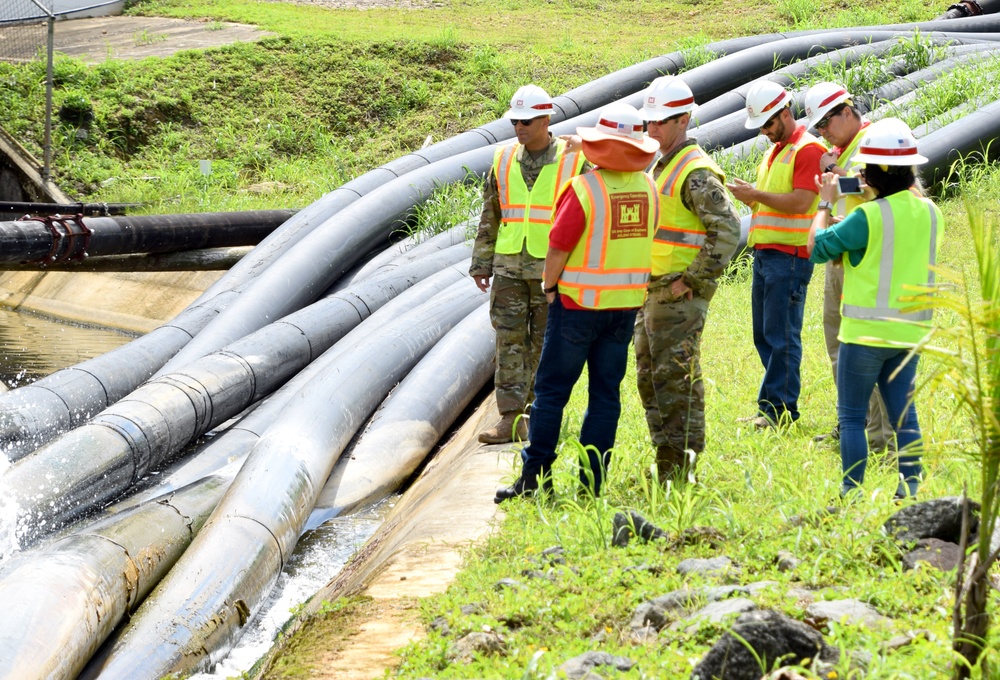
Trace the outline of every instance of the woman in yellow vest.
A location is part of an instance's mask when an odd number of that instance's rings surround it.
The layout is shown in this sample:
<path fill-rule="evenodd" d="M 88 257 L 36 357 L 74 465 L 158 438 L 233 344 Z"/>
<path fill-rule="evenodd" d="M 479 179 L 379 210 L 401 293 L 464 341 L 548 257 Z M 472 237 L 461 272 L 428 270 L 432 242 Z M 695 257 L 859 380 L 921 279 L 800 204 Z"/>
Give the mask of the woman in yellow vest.
<path fill-rule="evenodd" d="M 841 221 L 828 227 L 832 203 L 838 199 L 836 174 L 825 172 L 818 183 L 821 201 L 810 231 L 809 246 L 813 263 L 840 259 L 845 268 L 837 381 L 842 469 L 842 496 L 863 482 L 868 452 L 864 421 L 870 396 L 877 383 L 897 437 L 899 478 L 896 498 L 915 497 L 921 474 L 921 434 L 912 397 L 918 357 L 909 352 L 930 331 L 930 310 L 913 311 L 904 299 L 935 282 L 931 266 L 935 265 L 945 226 L 940 209 L 917 191 L 914 166 L 928 162 L 918 151 L 916 141 L 906 123 L 891 117 L 870 125 L 860 144 L 855 163 L 865 163 L 864 177 L 877 199 L 857 206 Z"/>

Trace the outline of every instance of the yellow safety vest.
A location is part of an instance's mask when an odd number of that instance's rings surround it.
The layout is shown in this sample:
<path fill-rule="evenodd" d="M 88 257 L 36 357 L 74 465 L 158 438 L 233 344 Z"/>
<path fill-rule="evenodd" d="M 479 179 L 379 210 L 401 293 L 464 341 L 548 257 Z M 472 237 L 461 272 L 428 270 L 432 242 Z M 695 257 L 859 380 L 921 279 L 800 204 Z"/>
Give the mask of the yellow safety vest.
<path fill-rule="evenodd" d="M 838 157 L 836 164 L 847 172 L 848 176 L 857 176 L 853 159 L 860 145 L 867 124 L 863 124 L 861 128 L 849 144 L 841 153 Z M 864 195 L 849 195 L 840 197 L 834 206 L 832 214 L 835 215 L 844 216 L 856 207 L 865 201 Z"/>
<path fill-rule="evenodd" d="M 806 246 L 808 239 L 808 232 L 819 201 L 818 193 L 807 213 L 799 214 L 786 213 L 758 203 L 753 212 L 748 239 L 748 245 L 753 246 L 759 244 L 777 244 L 791 246 Z M 774 193 L 790 193 L 793 189 L 793 181 L 796 156 L 801 149 L 811 144 L 818 143 L 817 139 L 805 131 L 796 143 L 787 145 L 778 152 L 777 156 L 769 167 L 768 160 L 770 154 L 766 154 L 759 165 L 756 187 L 762 191 Z"/>
<path fill-rule="evenodd" d="M 869 227 L 868 245 L 861 261 L 857 266 L 852 266 L 848 258 L 844 258 L 845 273 L 839 338 L 841 342 L 886 347 L 917 344 L 928 331 L 932 313 L 927 309 L 907 313 L 901 310 L 913 304 L 900 301 L 900 297 L 914 295 L 913 286 L 932 285 L 935 277 L 930 267 L 935 264 L 944 233 L 944 223 L 941 211 L 934 203 L 907 190 L 860 205 L 857 209 L 864 211 Z"/>
<path fill-rule="evenodd" d="M 705 242 L 706 230 L 697 215 L 686 208 L 681 198 L 681 191 L 687 177 L 693 170 L 702 168 L 710 170 L 724 183 L 725 175 L 721 168 L 699 147 L 695 145 L 675 155 L 662 171 L 656 181 L 659 197 L 659 221 L 654 237 L 652 253 L 652 276 L 683 271 L 690 265 Z"/>
<path fill-rule="evenodd" d="M 579 199 L 586 218 L 586 228 L 570 255 L 558 282 L 559 291 L 572 299 L 580 306 L 593 309 L 638 308 L 644 303 L 651 267 L 652 237 L 655 229 L 657 200 L 655 184 L 644 172 L 625 172 L 600 169 L 574 178 L 569 185 Z M 606 181 L 619 188 L 609 190 Z"/>
<path fill-rule="evenodd" d="M 495 253 L 508 254 L 521 253 L 526 240 L 528 253 L 537 258 L 545 258 L 548 246 L 548 237 L 552 222 L 552 215 L 559 189 L 574 176 L 579 174 L 585 161 L 583 154 L 579 152 L 564 154 L 566 142 L 560 139 L 557 143 L 557 162 L 545 165 L 542 169 L 531 190 L 527 189 L 516 154 L 521 145 L 517 143 L 496 148 L 492 171 L 496 177 L 501 211 L 501 219 L 495 249 Z"/>

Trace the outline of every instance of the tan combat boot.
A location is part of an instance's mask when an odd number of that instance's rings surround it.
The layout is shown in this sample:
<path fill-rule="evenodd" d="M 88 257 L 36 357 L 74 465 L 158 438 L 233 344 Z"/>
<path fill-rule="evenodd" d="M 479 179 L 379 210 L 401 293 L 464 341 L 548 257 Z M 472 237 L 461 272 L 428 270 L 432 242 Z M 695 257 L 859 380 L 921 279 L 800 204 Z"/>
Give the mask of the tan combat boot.
<path fill-rule="evenodd" d="M 527 439 L 527 418 L 519 412 L 504 413 L 497 426 L 481 433 L 478 438 L 479 442 L 489 444 L 497 444 L 510 443 L 514 441 L 523 441 Z"/>

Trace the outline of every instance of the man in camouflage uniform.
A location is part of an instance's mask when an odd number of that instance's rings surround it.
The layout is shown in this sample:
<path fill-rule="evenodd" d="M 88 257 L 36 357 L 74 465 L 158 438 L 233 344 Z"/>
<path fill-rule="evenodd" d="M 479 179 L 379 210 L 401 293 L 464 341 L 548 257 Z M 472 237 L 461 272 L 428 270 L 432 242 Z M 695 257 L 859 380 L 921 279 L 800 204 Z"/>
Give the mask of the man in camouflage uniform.
<path fill-rule="evenodd" d="M 737 250 L 741 223 L 724 186 L 725 174 L 686 133 L 695 105 L 690 88 L 677 77 L 665 76 L 654 81 L 646 92 L 642 116 L 647 122 L 649 136 L 659 141 L 661 155 L 651 171 L 659 191 L 660 215 L 653 247 L 653 263 L 647 298 L 635 321 L 635 344 L 638 388 L 655 449 L 659 481 L 683 480 L 694 467 L 696 458 L 685 453 L 701 454 L 705 446 L 704 388 L 700 368 L 700 342 L 710 302 L 721 276 Z"/>
<path fill-rule="evenodd" d="M 514 125 L 518 142 L 497 148 L 493 166 L 485 184 L 483 210 L 474 246 L 470 274 L 479 288 L 486 292 L 492 282 L 490 309 L 497 342 L 495 386 L 498 409 L 502 417 L 500 423 L 479 436 L 479 442 L 494 444 L 526 439 L 527 429 L 523 415 L 533 396 L 533 383 L 543 341 L 548 305 L 541 283 L 553 207 L 559 187 L 583 169 L 584 160 L 581 153 L 564 153 L 565 141 L 553 139 L 548 130 L 553 105 L 548 95 L 538 86 L 528 85 L 517 90 L 506 115 Z"/>

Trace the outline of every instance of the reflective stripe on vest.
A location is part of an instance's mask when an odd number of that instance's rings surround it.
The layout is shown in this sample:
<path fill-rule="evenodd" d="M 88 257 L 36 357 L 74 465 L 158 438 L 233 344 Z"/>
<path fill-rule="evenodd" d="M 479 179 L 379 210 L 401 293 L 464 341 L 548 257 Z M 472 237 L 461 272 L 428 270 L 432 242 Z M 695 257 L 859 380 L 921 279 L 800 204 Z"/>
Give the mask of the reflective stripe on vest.
<path fill-rule="evenodd" d="M 706 231 L 698 216 L 684 206 L 680 195 L 684 182 L 692 171 L 703 168 L 715 173 L 724 183 L 726 174 L 697 146 L 693 146 L 686 151 L 675 156 L 665 167 L 656 181 L 660 196 L 659 219 L 653 245 L 652 274 L 657 276 L 686 270 L 704 244 Z"/>
<path fill-rule="evenodd" d="M 503 254 L 516 254 L 521 252 L 527 242 L 528 253 L 534 257 L 544 258 L 548 247 L 548 235 L 552 221 L 552 213 L 559 189 L 582 169 L 584 161 L 582 153 L 564 154 L 565 140 L 557 140 L 557 162 L 544 165 L 530 191 L 524 181 L 517 155 L 520 144 L 514 144 L 498 148 L 494 158 L 494 171 L 497 182 L 501 214 L 495 252 Z"/>
<path fill-rule="evenodd" d="M 922 338 L 927 329 L 916 324 L 930 322 L 933 312 L 927 309 L 904 312 L 905 302 L 901 302 L 899 291 L 902 286 L 932 286 L 935 280 L 933 269 L 942 235 L 939 210 L 932 202 L 905 190 L 887 199 L 879 199 L 862 206 L 869 223 L 869 248 L 856 268 L 845 258 L 844 302 L 841 307 L 842 318 L 841 340 L 845 342 L 892 345 L 901 343 L 914 344 Z M 901 260 L 906 280 L 896 281 L 900 274 L 896 269 L 897 256 L 906 258 Z M 926 254 L 922 256 L 903 251 L 926 244 Z M 906 223 L 898 245 L 896 227 L 898 220 Z M 866 295 L 874 297 L 873 304 L 862 304 Z"/>
<path fill-rule="evenodd" d="M 800 214 L 782 212 L 760 203 L 756 207 L 752 216 L 748 242 L 750 246 L 758 244 L 778 244 L 792 246 L 803 246 L 807 243 L 809 229 L 819 201 L 818 193 L 811 204 L 808 212 Z M 772 163 L 768 165 L 769 154 L 765 154 L 759 167 L 756 187 L 766 192 L 777 193 L 791 193 L 793 189 L 795 158 L 800 150 L 810 144 L 818 143 L 815 137 L 805 131 L 795 144 L 789 144 L 782 148 Z"/>
<path fill-rule="evenodd" d="M 573 178 L 570 185 L 579 199 L 587 220 L 585 231 L 569 257 L 559 280 L 559 290 L 581 306 L 593 309 L 634 308 L 643 304 L 649 279 L 652 239 L 655 223 L 656 189 L 648 175 L 638 172 L 631 173 L 599 170 Z M 605 180 L 606 174 L 623 180 L 623 187 L 609 192 Z"/>

